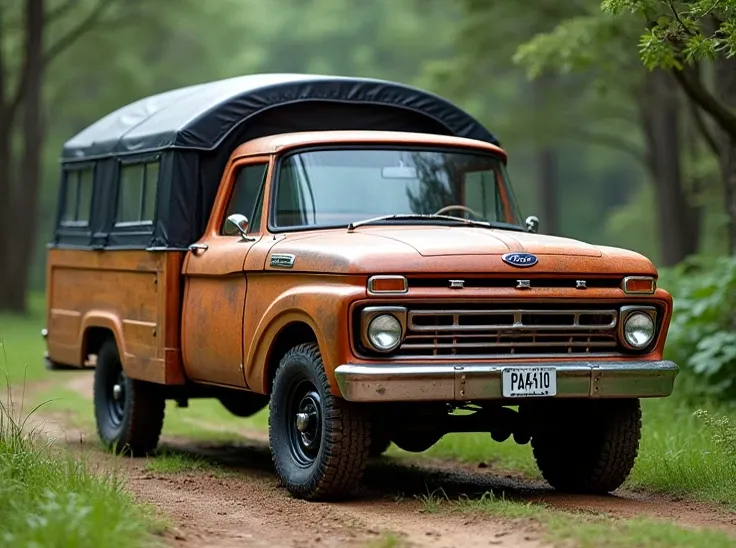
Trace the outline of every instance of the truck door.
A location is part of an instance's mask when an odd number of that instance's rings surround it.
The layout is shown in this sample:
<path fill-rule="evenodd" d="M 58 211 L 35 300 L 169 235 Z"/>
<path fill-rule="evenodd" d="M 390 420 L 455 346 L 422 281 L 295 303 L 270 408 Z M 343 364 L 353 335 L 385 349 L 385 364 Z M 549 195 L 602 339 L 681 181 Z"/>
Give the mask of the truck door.
<path fill-rule="evenodd" d="M 252 245 L 261 238 L 260 229 L 264 187 L 269 165 L 268 158 L 250 158 L 232 166 L 224 181 L 214 205 L 207 232 L 199 241 L 191 245 L 183 267 L 185 288 L 183 300 L 181 338 L 183 364 L 188 377 L 194 380 L 233 386 L 245 386 L 242 368 L 243 320 L 247 281 L 243 269 L 246 256 Z M 245 237 L 227 218 L 233 214 L 244 215 L 248 221 Z"/>

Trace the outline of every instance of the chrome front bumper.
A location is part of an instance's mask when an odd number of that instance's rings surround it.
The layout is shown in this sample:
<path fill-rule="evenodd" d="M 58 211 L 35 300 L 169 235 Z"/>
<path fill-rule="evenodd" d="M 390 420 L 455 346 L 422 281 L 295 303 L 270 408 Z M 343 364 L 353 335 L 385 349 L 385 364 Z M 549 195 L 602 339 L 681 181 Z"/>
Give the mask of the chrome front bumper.
<path fill-rule="evenodd" d="M 571 362 L 541 362 L 478 364 L 424 364 L 420 365 L 382 364 L 347 364 L 336 367 L 335 374 L 342 397 L 348 401 L 363 402 L 451 401 L 503 399 L 501 381 L 501 369 L 552 366 L 557 370 L 557 398 L 626 398 L 665 397 L 671 395 L 679 367 L 670 361 L 575 361 Z M 529 399 L 521 397 L 512 400 Z"/>

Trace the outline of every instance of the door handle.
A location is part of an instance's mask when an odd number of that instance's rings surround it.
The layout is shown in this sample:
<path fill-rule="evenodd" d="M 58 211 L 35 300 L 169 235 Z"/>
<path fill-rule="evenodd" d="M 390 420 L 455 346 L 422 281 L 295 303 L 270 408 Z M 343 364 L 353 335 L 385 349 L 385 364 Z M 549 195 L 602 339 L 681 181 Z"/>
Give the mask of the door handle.
<path fill-rule="evenodd" d="M 195 243 L 188 246 L 189 250 L 196 254 L 199 250 L 203 251 L 203 252 L 207 250 L 208 248 L 208 244 Z"/>

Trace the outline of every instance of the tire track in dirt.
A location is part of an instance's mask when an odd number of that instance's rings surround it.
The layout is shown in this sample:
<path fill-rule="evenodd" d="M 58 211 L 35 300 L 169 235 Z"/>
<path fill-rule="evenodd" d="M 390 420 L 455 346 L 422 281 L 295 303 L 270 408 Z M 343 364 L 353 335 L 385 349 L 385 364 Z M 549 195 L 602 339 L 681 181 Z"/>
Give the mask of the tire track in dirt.
<path fill-rule="evenodd" d="M 70 427 L 69 415 L 56 413 L 43 415 L 46 431 L 57 435 L 62 432 L 69 445 L 88 454 L 90 462 L 101 467 L 120 466 L 124 470 L 128 486 L 138 499 L 152 503 L 170 517 L 175 526 L 165 537 L 173 546 L 286 546 L 303 547 L 326 546 L 362 546 L 389 531 L 417 546 L 447 547 L 504 546 L 542 546 L 542 532 L 530 521 L 506 521 L 462 513 L 423 513 L 418 497 L 441 489 L 451 500 L 460 496 L 479 497 L 488 492 L 514 500 L 545 503 L 552 507 L 624 518 L 645 516 L 676 521 L 681 525 L 724 530 L 736 537 L 736 519 L 733 514 L 712 505 L 678 500 L 666 496 L 620 491 L 614 496 L 574 496 L 556 493 L 545 484 L 507 475 L 498 477 L 492 469 L 433 459 L 378 459 L 368 465 L 359 497 L 348 502 L 326 504 L 301 501 L 291 497 L 277 484 L 269 453 L 266 433 L 259 430 L 237 432 L 247 440 L 224 443 L 217 443 L 164 436 L 161 441 L 163 447 L 214 462 L 227 473 L 223 476 L 206 472 L 187 472 L 172 474 L 156 474 L 146 470 L 146 459 L 117 459 L 98 450 L 95 432 Z M 90 400 L 92 395 L 91 375 L 74 373 L 64 386 Z"/>

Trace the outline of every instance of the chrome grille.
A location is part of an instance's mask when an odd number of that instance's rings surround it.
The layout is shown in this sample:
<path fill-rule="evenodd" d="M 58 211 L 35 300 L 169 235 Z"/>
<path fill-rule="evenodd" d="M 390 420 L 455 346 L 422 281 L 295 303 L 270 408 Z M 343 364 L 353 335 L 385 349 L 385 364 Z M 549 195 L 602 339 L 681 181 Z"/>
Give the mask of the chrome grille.
<path fill-rule="evenodd" d="M 515 357 L 536 356 L 598 355 L 614 353 L 618 345 L 616 330 L 619 312 L 614 309 L 578 309 L 498 308 L 473 307 L 465 309 L 410 309 L 407 318 L 407 336 L 395 355 L 405 357 L 440 358 L 458 356 L 469 358 Z"/>

